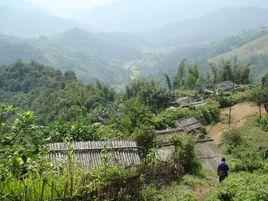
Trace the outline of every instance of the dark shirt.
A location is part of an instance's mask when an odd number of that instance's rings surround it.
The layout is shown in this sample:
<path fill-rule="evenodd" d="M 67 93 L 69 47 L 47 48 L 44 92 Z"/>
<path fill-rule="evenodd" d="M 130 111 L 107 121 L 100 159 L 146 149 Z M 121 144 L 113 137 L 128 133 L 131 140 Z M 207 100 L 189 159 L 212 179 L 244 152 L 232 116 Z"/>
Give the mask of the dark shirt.
<path fill-rule="evenodd" d="M 221 172 L 224 172 L 224 177 L 225 176 L 229 176 L 228 175 L 229 166 L 225 163 L 220 163 L 218 166 L 218 175 L 220 171 Z M 223 176 L 223 175 L 219 175 L 219 176 Z"/>

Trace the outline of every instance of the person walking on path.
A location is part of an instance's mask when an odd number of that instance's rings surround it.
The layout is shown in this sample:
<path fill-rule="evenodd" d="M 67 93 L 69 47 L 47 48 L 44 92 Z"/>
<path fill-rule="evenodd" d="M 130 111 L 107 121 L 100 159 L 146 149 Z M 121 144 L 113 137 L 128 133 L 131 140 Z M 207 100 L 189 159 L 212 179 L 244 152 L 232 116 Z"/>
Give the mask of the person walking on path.
<path fill-rule="evenodd" d="M 223 158 L 222 157 L 221 162 L 218 166 L 218 170 L 219 182 L 221 182 L 227 177 L 228 177 L 229 166 L 226 164 L 226 160 L 227 159 Z"/>

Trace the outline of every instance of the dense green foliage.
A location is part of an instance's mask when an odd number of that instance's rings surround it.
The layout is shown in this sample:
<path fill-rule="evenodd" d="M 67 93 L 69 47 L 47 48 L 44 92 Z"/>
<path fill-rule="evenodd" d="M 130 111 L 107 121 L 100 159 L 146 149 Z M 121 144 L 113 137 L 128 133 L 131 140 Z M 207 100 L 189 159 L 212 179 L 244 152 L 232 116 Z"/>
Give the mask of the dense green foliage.
<path fill-rule="evenodd" d="M 251 172 L 255 170 L 259 170 L 263 168 L 264 166 L 264 161 L 265 157 L 261 151 L 260 153 L 261 150 L 258 151 L 251 147 L 247 141 L 241 134 L 238 130 L 232 130 L 229 132 L 224 134 L 224 148 L 226 153 L 230 155 L 235 159 L 235 164 L 234 162 L 233 167 L 234 171 L 249 171 Z"/>
<path fill-rule="evenodd" d="M 263 201 L 268 199 L 268 174 L 266 173 L 261 174 L 259 173 L 251 174 L 246 172 L 242 172 L 231 176 L 228 180 L 224 181 L 222 186 L 219 188 L 215 188 L 214 192 L 207 198 L 204 200 L 211 201 L 221 201 L 230 200 L 237 201 L 242 200 L 259 201 Z"/>
<path fill-rule="evenodd" d="M 262 117 L 257 120 L 258 122 L 261 126 L 264 131 L 268 131 L 268 116 L 263 116 L 265 117 Z"/>
<path fill-rule="evenodd" d="M 24 110 L 29 110 L 34 111 L 38 118 L 43 123 L 49 122 L 55 120 L 60 120 L 69 121 L 76 116 L 83 115 L 101 105 L 107 104 L 111 102 L 115 99 L 115 93 L 113 89 L 105 86 L 98 82 L 94 85 L 88 86 L 84 85 L 77 80 L 74 73 L 68 71 L 64 73 L 35 62 L 28 64 L 17 61 L 16 63 L 4 66 L 0 69 L 0 90 L 1 92 L 0 97 L 2 101 Z"/>

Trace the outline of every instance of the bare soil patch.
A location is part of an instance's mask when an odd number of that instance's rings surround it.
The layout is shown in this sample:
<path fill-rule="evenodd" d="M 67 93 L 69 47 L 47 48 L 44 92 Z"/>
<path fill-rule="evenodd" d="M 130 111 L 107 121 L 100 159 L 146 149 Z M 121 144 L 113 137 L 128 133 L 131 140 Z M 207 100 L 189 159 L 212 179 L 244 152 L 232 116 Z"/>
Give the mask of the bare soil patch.
<path fill-rule="evenodd" d="M 256 104 L 252 103 L 239 103 L 241 104 L 234 105 L 231 109 L 231 122 L 230 126 L 228 121 L 229 117 L 229 108 L 227 108 L 221 109 L 221 121 L 210 128 L 208 128 L 209 132 L 208 133 L 209 136 L 214 139 L 214 140 L 217 145 L 221 145 L 222 143 L 222 139 L 223 133 L 229 130 L 229 129 L 242 127 L 244 125 L 248 118 L 259 115 L 259 108 Z M 262 113 L 266 115 L 266 113 L 263 107 L 262 109 Z"/>

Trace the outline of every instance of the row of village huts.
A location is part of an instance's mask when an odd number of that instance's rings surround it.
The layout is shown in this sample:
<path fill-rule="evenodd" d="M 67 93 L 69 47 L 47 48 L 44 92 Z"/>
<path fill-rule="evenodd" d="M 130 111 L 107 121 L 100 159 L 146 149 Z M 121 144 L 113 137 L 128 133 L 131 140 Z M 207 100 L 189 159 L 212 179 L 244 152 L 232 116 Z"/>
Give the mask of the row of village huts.
<path fill-rule="evenodd" d="M 229 95 L 233 93 L 234 92 L 243 91 L 244 89 L 239 86 L 231 81 L 226 81 L 213 85 L 208 86 L 203 89 L 204 94 L 211 98 L 212 97 L 215 95 L 219 95 L 219 93 L 222 93 L 224 95 Z M 186 97 L 181 97 L 172 103 L 170 108 L 172 109 L 180 107 L 182 108 L 184 107 L 188 107 L 197 108 L 202 106 L 208 103 L 209 101 L 209 99 L 202 100 L 198 101 L 193 101 L 191 97 L 189 96 L 184 96 Z"/>
<path fill-rule="evenodd" d="M 125 168 L 133 166 L 141 165 L 140 152 L 141 147 L 138 146 L 136 142 L 132 141 L 112 140 L 107 141 L 76 142 L 71 145 L 77 162 L 79 167 L 85 170 L 89 170 L 91 168 L 95 168 L 103 165 L 103 159 L 102 154 L 104 150 L 110 150 L 114 155 L 114 159 L 109 161 L 110 165 L 118 164 Z M 158 139 L 163 140 L 163 145 L 158 150 L 159 155 L 162 160 L 166 161 L 170 159 L 175 148 L 175 146 L 170 142 L 171 136 L 183 136 L 191 134 L 196 135 L 203 133 L 205 129 L 201 123 L 193 117 L 189 117 L 185 118 L 179 119 L 174 123 L 174 127 L 165 130 L 157 131 Z M 211 170 L 215 170 L 220 159 L 220 154 L 218 148 L 211 139 L 197 141 L 197 156 L 203 166 Z M 226 81 L 204 88 L 204 93 L 209 94 L 216 94 L 220 92 L 226 95 L 233 93 L 233 92 L 242 90 L 238 85 L 230 81 Z M 49 157 L 54 163 L 58 161 L 62 162 L 67 161 L 67 151 L 69 148 L 67 143 L 55 143 L 47 145 L 50 150 Z M 171 109 L 179 107 L 190 107 L 197 108 L 208 103 L 209 99 L 195 102 L 189 97 L 181 97 L 172 103 Z"/>
<path fill-rule="evenodd" d="M 103 151 L 105 150 L 112 151 L 113 155 L 113 158 L 109 158 L 109 165 L 113 165 L 117 164 L 123 167 L 137 166 L 141 164 L 140 153 L 140 149 L 143 147 L 139 147 L 136 142 L 132 141 L 110 140 L 112 141 L 99 141 L 79 142 L 69 145 L 68 143 L 58 143 L 48 144 L 48 148 L 50 149 L 49 158 L 53 163 L 60 162 L 59 164 L 64 164 L 67 160 L 68 155 L 67 151 L 70 145 L 78 166 L 84 170 L 87 170 L 101 166 L 104 163 L 103 158 Z M 175 147 L 173 144 L 169 143 L 172 136 L 177 135 L 182 136 L 180 135 L 196 134 L 204 129 L 201 123 L 197 121 L 193 116 L 188 118 L 183 118 L 176 121 L 173 128 L 167 129 L 168 130 L 157 131 L 158 138 L 163 141 L 163 146 L 158 149 L 159 157 L 164 161 L 171 159 Z M 212 170 L 216 168 L 220 155 L 217 147 L 212 140 L 205 140 L 197 142 L 198 158 L 202 162 L 203 166 Z"/>

